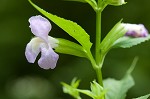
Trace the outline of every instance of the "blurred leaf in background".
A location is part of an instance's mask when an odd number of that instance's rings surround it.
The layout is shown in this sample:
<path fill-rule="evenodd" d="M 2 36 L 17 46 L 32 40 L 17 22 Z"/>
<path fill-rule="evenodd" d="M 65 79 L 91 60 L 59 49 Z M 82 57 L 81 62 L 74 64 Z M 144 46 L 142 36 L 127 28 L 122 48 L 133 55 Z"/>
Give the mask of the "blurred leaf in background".
<path fill-rule="evenodd" d="M 27 77 L 23 77 L 14 81 L 10 82 L 9 83 L 7 87 L 8 88 L 7 92 L 8 91 L 11 98 L 16 99 L 49 99 L 49 97 L 54 98 L 55 98 L 54 96 L 55 90 L 48 80 L 45 79 L 40 77 L 29 77 L 25 76 Z"/>

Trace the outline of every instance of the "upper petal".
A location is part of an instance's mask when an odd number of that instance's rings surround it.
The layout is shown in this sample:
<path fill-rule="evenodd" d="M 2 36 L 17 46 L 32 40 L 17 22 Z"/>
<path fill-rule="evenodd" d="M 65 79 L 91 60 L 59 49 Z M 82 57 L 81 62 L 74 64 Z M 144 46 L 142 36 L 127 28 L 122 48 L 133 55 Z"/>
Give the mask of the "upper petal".
<path fill-rule="evenodd" d="M 49 33 L 51 29 L 51 25 L 49 21 L 45 18 L 40 15 L 36 16 L 32 16 L 29 20 L 30 26 L 28 26 L 32 29 L 31 30 L 34 35 L 39 37 L 45 40 L 46 42 L 48 39 L 48 33 Z"/>
<path fill-rule="evenodd" d="M 40 48 L 41 48 L 41 57 L 38 62 L 39 66 L 44 69 L 51 69 L 49 68 L 54 69 L 56 66 L 56 64 L 59 57 L 59 55 L 53 51 L 53 50 L 50 46 L 50 44 L 48 48 L 44 47 L 46 46 L 42 44 Z"/>

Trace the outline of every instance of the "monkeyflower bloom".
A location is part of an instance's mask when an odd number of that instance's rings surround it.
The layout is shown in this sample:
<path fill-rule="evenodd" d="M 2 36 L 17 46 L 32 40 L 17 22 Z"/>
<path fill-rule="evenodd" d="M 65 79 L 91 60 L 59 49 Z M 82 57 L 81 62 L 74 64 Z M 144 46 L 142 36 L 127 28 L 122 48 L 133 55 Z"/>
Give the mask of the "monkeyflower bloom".
<path fill-rule="evenodd" d="M 127 36 L 136 37 L 147 37 L 148 36 L 148 32 L 146 28 L 145 28 L 143 24 L 130 24 L 126 23 L 128 24 L 123 23 L 123 24 L 125 28 L 126 30 L 127 28 L 127 31 L 125 35 Z"/>
<path fill-rule="evenodd" d="M 36 58 L 41 51 L 41 56 L 39 60 L 38 59 L 38 64 L 41 68 L 46 69 L 54 69 L 56 66 L 57 61 L 59 57 L 59 55 L 58 54 L 54 52 L 52 48 L 54 48 L 58 46 L 59 41 L 57 39 L 53 38 L 50 36 L 48 36 L 48 32 L 49 33 L 51 29 L 51 25 L 49 21 L 45 18 L 39 15 L 37 16 L 32 16 L 29 20 L 31 31 L 35 36 L 35 37 L 31 39 L 31 41 L 27 44 L 25 52 L 25 55 L 29 63 L 34 63 L 36 59 Z"/>

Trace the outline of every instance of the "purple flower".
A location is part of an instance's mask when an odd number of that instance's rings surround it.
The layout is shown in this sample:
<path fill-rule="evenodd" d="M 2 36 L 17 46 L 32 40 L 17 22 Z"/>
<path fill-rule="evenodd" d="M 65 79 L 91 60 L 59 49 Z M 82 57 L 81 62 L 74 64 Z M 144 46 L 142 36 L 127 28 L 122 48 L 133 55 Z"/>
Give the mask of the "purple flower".
<path fill-rule="evenodd" d="M 52 48 L 54 48 L 58 46 L 58 42 L 60 42 L 54 38 L 53 39 L 50 35 L 49 37 L 48 34 L 49 33 L 51 29 L 51 25 L 49 21 L 45 18 L 39 15 L 37 16 L 32 16 L 29 20 L 30 25 L 29 28 L 30 26 L 32 33 L 37 37 L 35 37 L 27 44 L 25 52 L 25 55 L 29 63 L 34 63 L 36 59 L 36 58 L 41 51 L 41 56 L 39 60 L 38 61 L 39 66 L 44 69 L 51 69 L 49 68 L 54 69 L 56 66 L 57 61 L 59 57 L 59 55 L 58 54 L 54 52 Z"/>
<path fill-rule="evenodd" d="M 146 28 L 145 28 L 143 24 L 124 24 L 123 22 L 123 24 L 125 28 L 126 30 L 127 28 L 127 33 L 125 34 L 126 36 L 137 37 L 147 37 L 148 36 L 148 32 Z"/>

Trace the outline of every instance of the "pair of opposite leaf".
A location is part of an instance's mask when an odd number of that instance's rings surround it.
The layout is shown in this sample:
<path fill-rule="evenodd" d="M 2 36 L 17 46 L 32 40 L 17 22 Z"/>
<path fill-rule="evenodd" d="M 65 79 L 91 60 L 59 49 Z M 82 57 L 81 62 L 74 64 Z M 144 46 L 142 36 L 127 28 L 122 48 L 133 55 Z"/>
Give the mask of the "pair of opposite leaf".
<path fill-rule="evenodd" d="M 35 62 L 36 58 L 41 51 L 41 57 L 38 61 L 39 66 L 44 69 L 54 69 L 56 66 L 57 61 L 59 57 L 59 55 L 58 54 L 54 52 L 53 48 L 56 49 L 61 49 L 60 51 L 56 51 L 62 53 L 74 55 L 74 52 L 77 53 L 75 56 L 86 57 L 86 51 L 91 49 L 92 44 L 89 40 L 89 36 L 82 27 L 81 27 L 74 22 L 58 17 L 49 13 L 48 13 L 34 4 L 30 1 L 29 1 L 34 7 L 51 20 L 66 32 L 71 36 L 77 40 L 82 46 L 78 45 L 78 44 L 71 42 L 67 40 L 63 40 L 55 38 L 52 37 L 48 35 L 51 29 L 51 25 L 49 21 L 45 18 L 41 16 L 40 15 L 31 17 L 29 20 L 31 31 L 35 36 L 27 45 L 26 48 L 25 55 L 28 61 L 28 62 L 33 63 Z M 116 31 L 118 31 L 117 29 L 121 27 L 122 27 L 127 31 L 125 35 L 127 36 L 136 37 L 146 37 L 148 36 L 148 32 L 144 26 L 140 24 L 139 25 L 135 24 L 128 24 L 120 23 L 116 28 L 115 32 Z M 72 46 L 71 47 L 71 48 L 65 52 L 65 48 L 67 48 L 66 46 Z M 65 45 L 66 41 L 69 45 Z M 120 41 L 116 43 L 116 44 L 120 43 L 121 39 Z M 65 46 L 60 46 L 64 44 Z M 145 40 L 146 39 L 142 40 L 145 41 Z M 122 44 L 121 42 L 120 46 Z M 136 45 L 136 44 L 137 43 L 133 44 Z M 112 33 L 107 33 L 110 34 Z M 140 40 L 139 43 L 141 42 Z M 105 42 L 104 45 L 105 47 Z M 82 47 L 83 45 L 83 49 Z"/>

